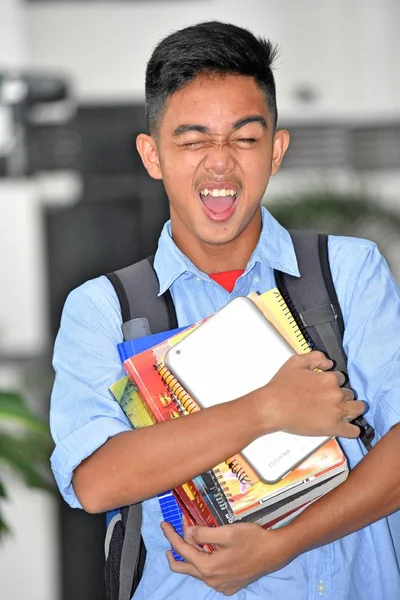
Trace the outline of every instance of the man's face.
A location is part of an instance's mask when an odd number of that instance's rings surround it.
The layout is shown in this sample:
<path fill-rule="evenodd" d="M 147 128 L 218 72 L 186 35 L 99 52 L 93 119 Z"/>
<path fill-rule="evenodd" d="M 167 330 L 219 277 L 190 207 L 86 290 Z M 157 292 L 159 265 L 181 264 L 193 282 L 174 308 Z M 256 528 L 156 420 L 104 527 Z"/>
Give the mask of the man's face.
<path fill-rule="evenodd" d="M 230 76 L 201 76 L 171 96 L 160 124 L 156 141 L 145 135 L 142 147 L 138 138 L 138 148 L 149 174 L 156 178 L 162 178 L 169 199 L 173 237 L 177 244 L 187 248 L 190 243 L 212 246 L 228 244 L 236 239 L 248 228 L 260 231 L 260 221 L 259 206 L 271 174 L 277 172 L 289 140 L 287 132 L 278 131 L 274 138 L 272 124 L 265 97 L 252 77 Z"/>

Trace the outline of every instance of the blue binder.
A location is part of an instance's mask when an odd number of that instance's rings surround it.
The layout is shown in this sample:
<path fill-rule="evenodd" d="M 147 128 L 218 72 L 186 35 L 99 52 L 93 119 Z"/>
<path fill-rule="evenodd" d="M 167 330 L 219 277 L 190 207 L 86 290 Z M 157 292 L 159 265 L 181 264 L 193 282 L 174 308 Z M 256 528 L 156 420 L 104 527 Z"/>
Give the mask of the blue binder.
<path fill-rule="evenodd" d="M 118 345 L 118 350 L 121 362 L 162 342 L 186 328 L 175 329 L 123 342 Z M 163 519 L 173 525 L 176 531 L 183 537 L 182 520 L 182 512 L 172 492 L 168 491 L 158 496 Z M 107 512 L 107 524 L 119 510 Z M 185 561 L 182 557 L 171 548 L 173 555 L 176 560 Z"/>

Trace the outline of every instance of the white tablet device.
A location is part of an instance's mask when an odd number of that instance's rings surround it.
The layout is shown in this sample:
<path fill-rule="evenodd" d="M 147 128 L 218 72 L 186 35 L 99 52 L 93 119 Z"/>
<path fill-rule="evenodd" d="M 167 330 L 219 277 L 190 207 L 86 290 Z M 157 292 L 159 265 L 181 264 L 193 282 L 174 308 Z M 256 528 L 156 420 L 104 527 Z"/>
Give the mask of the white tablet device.
<path fill-rule="evenodd" d="M 221 309 L 168 351 L 165 358 L 166 366 L 198 404 L 203 408 L 235 399 L 263 386 L 268 382 L 280 368 L 295 352 L 270 323 L 250 298 L 238 297 Z M 311 437 L 294 435 L 283 432 L 275 432 L 259 438 L 243 449 L 241 453 L 263 480 L 269 483 L 274 483 L 290 472 L 293 468 L 329 439 L 328 437 Z"/>

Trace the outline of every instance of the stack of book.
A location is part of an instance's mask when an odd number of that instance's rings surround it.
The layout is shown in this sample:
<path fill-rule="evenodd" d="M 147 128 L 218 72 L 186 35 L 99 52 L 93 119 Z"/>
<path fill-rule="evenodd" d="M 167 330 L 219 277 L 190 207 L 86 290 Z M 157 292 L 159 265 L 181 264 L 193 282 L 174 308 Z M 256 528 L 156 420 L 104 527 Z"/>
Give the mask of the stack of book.
<path fill-rule="evenodd" d="M 167 514 L 172 504 L 183 512 L 191 524 L 217 526 L 241 521 L 254 522 L 266 528 L 280 527 L 294 518 L 313 502 L 344 481 L 348 474 L 347 461 L 336 439 L 329 439 L 282 478 L 272 483 L 265 481 L 241 453 L 232 457 L 159 498 L 164 517 L 168 520 Z M 168 369 L 164 361 L 167 352 L 197 328 L 202 326 L 203 321 L 188 328 L 163 333 L 122 344 L 120 350 L 126 375 L 110 387 L 111 393 L 121 406 L 134 428 L 147 427 L 166 420 L 180 418 L 201 409 L 199 405 Z M 261 295 L 253 293 L 249 297 L 292 349 L 299 354 L 309 352 L 310 347 L 278 290 L 274 289 Z M 172 524 L 177 525 L 176 517 Z"/>

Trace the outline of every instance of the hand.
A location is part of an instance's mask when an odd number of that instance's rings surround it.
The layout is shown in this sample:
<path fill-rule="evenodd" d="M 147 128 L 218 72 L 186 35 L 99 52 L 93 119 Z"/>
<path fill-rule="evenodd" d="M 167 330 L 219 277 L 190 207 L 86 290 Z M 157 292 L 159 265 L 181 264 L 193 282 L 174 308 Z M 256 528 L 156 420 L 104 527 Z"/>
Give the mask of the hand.
<path fill-rule="evenodd" d="M 264 575 L 277 570 L 289 563 L 294 557 L 288 551 L 289 544 L 284 543 L 283 530 L 269 531 L 254 523 L 237 523 L 213 528 L 205 527 L 188 527 L 184 519 L 184 540 L 179 535 L 169 523 L 163 522 L 161 526 L 164 534 L 175 550 L 187 561 L 185 562 L 174 560 L 171 550 L 167 552 L 168 563 L 172 571 L 192 576 L 202 580 L 206 585 L 227 596 L 232 595 Z M 199 545 L 212 544 L 215 549 L 210 553 L 203 550 Z"/>
<path fill-rule="evenodd" d="M 354 439 L 360 435 L 360 429 L 348 422 L 365 412 L 365 404 L 361 401 L 355 401 L 353 393 L 350 389 L 339 387 L 345 383 L 345 378 L 342 372 L 329 371 L 333 366 L 333 362 L 322 353 L 318 351 L 314 351 L 307 354 L 292 357 L 287 361 L 266 386 L 257 391 L 267 400 L 265 405 L 269 418 L 273 420 L 275 430 L 281 430 L 295 434 L 321 436 L 341 436 Z"/>

